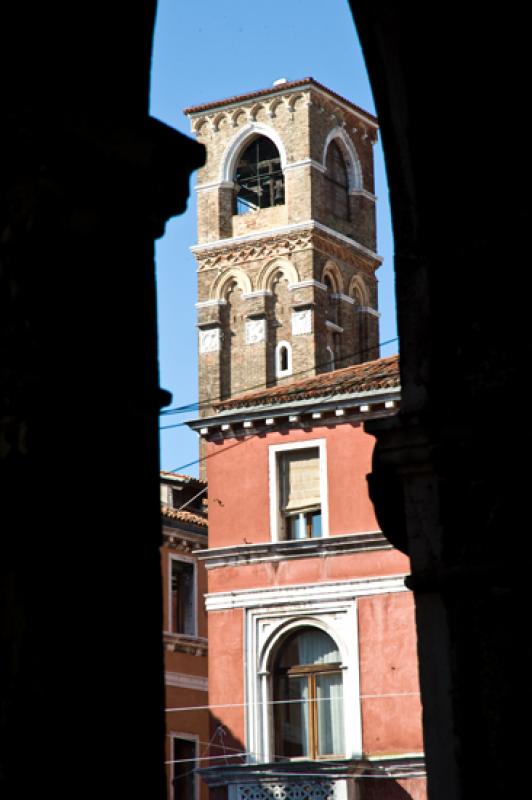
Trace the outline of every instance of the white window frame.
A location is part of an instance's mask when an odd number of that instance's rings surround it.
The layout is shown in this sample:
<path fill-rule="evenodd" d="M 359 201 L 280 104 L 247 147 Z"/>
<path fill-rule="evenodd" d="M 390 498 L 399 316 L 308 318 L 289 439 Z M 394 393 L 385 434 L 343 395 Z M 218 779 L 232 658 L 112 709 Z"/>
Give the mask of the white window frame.
<path fill-rule="evenodd" d="M 246 705 L 246 740 L 250 763 L 270 762 L 274 760 L 275 735 L 271 701 L 273 697 L 273 684 L 272 663 L 282 639 L 302 627 L 316 628 L 325 632 L 334 640 L 340 650 L 343 679 L 344 719 L 344 742 L 346 759 L 360 757 L 362 753 L 362 725 L 361 716 L 357 604 L 355 599 L 342 598 L 325 600 L 318 597 L 314 602 L 307 599 L 301 602 L 294 601 L 274 606 L 246 610 L 245 647 Z"/>
<path fill-rule="evenodd" d="M 287 341 L 283 340 L 276 345 L 275 354 L 275 374 L 278 378 L 292 375 L 292 345 Z M 281 370 L 281 360 L 280 355 L 282 346 L 287 349 L 288 361 L 288 366 L 286 370 Z"/>
<path fill-rule="evenodd" d="M 173 763 L 174 743 L 173 739 L 179 739 L 194 742 L 196 757 L 195 755 L 194 770 L 200 766 L 199 759 L 200 748 L 199 747 L 200 740 L 199 735 L 195 734 L 173 731 L 173 730 L 168 733 L 170 740 L 170 754 L 171 768 L 170 772 L 171 800 L 173 800 L 174 789 L 173 782 L 175 775 L 175 764 Z M 200 784 L 199 786 L 199 776 L 196 772 L 194 776 L 194 797 L 189 800 L 197 800 L 199 797 Z"/>
<path fill-rule="evenodd" d="M 188 636 L 196 638 L 198 635 L 198 616 L 197 599 L 198 595 L 197 576 L 197 563 L 194 558 L 171 553 L 168 558 L 168 590 L 167 605 L 168 633 L 180 636 Z M 192 564 L 193 570 L 192 600 L 193 604 L 192 612 L 193 618 L 193 634 L 187 634 L 173 630 L 172 606 L 172 561 L 186 562 Z"/>
<path fill-rule="evenodd" d="M 329 517 L 326 439 L 313 439 L 279 445 L 270 445 L 269 450 L 269 483 L 270 505 L 270 533 L 272 542 L 285 541 L 281 537 L 280 510 L 279 454 L 292 451 L 318 448 L 320 465 L 320 491 L 322 534 L 321 538 L 329 537 Z M 306 540 L 292 540 L 297 543 Z"/>

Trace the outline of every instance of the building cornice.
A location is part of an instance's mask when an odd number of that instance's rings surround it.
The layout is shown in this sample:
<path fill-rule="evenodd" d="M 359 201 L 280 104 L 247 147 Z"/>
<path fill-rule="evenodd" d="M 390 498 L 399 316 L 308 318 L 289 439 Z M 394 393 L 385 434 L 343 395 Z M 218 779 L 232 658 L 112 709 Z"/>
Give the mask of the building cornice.
<path fill-rule="evenodd" d="M 178 634 L 164 630 L 163 635 L 163 641 L 165 650 L 169 652 L 179 652 L 196 656 L 207 656 L 208 644 L 206 637 L 191 636 L 183 634 Z"/>
<path fill-rule="evenodd" d="M 207 692 L 208 690 L 208 681 L 207 677 L 173 672 L 169 671 L 165 671 L 165 685 L 180 688 L 198 691 Z"/>
<path fill-rule="evenodd" d="M 237 108 L 250 103 L 255 103 L 263 97 L 270 99 L 292 93 L 298 89 L 302 90 L 309 89 L 333 102 L 339 107 L 360 118 L 374 130 L 378 130 L 378 121 L 376 117 L 340 95 L 331 90 L 311 77 L 307 77 L 296 81 L 290 81 L 267 88 L 228 98 L 185 108 L 182 112 L 191 119 L 222 109 Z"/>
<path fill-rule="evenodd" d="M 408 592 L 405 582 L 407 572 L 395 575 L 356 579 L 326 583 L 318 583 L 240 590 L 212 593 L 205 595 L 205 605 L 207 612 L 211 612 L 239 608 L 269 608 L 288 605 L 324 603 L 328 602 L 351 601 L 357 598 L 383 594 Z"/>
<path fill-rule="evenodd" d="M 378 254 L 362 245 L 355 240 L 319 222 L 312 220 L 308 220 L 301 222 L 272 228 L 235 237 L 230 237 L 191 246 L 191 253 L 200 255 L 212 251 L 259 241 L 262 239 L 280 235 L 285 235 L 302 231 L 315 231 L 327 234 L 332 238 L 354 249 L 360 254 L 374 262 L 381 264 L 384 259 Z"/>
<path fill-rule="evenodd" d="M 204 562 L 207 569 L 230 566 L 240 566 L 268 561 L 282 561 L 328 555 L 340 555 L 379 550 L 389 550 L 393 547 L 380 531 L 328 536 L 317 539 L 278 541 L 272 541 L 256 544 L 242 544 L 199 551 L 195 554 Z"/>
<path fill-rule="evenodd" d="M 267 432 L 281 426 L 293 429 L 304 429 L 326 425 L 358 422 L 392 415 L 397 412 L 400 401 L 400 387 L 370 390 L 369 392 L 354 392 L 347 395 L 335 394 L 325 398 L 313 397 L 285 403 L 244 407 L 219 412 L 215 415 L 188 421 L 187 425 L 194 430 L 199 431 L 202 436 L 217 436 L 233 437 L 237 435 L 254 435 Z M 321 418 L 311 417 L 317 413 L 322 413 Z"/>

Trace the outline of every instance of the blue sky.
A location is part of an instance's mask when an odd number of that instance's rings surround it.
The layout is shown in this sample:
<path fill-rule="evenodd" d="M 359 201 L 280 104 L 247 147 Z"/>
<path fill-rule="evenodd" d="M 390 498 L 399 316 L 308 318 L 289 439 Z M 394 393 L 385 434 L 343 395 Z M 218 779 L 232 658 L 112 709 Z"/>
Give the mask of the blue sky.
<path fill-rule="evenodd" d="M 374 114 L 374 104 L 360 47 L 348 5 L 346 0 L 273 0 L 266 3 L 253 0 L 196 0 L 193 4 L 182 0 L 158 0 L 152 69 L 151 114 L 188 135 L 190 125 L 181 110 L 185 107 L 269 87 L 279 77 L 294 80 L 310 76 Z M 197 334 L 195 326 L 196 279 L 195 262 L 189 249 L 196 241 L 195 175 L 191 182 L 191 195 L 186 213 L 168 223 L 165 236 L 156 243 L 161 386 L 173 392 L 173 406 L 194 402 L 197 398 Z M 393 248 L 387 186 L 380 142 L 375 149 L 378 249 L 385 262 L 378 272 L 382 341 L 396 337 L 395 305 L 393 282 Z M 164 470 L 180 468 L 198 458 L 197 436 L 185 426 L 161 431 L 161 465 Z M 171 425 L 195 415 L 162 417 L 161 425 Z M 398 351 L 395 344 L 382 349 L 382 356 Z M 197 474 L 197 464 L 185 468 L 189 474 Z"/>

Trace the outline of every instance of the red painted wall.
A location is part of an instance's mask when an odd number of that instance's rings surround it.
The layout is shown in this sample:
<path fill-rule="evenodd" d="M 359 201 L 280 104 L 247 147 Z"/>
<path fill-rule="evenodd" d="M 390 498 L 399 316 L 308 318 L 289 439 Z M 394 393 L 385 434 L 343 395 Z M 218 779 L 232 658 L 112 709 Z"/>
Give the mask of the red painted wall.
<path fill-rule="evenodd" d="M 415 628 L 413 595 L 405 592 L 360 598 L 358 605 L 360 670 L 360 685 L 362 712 L 363 743 L 364 751 L 373 755 L 392 753 L 423 751 L 421 712 L 417 665 L 417 648 Z"/>
<path fill-rule="evenodd" d="M 329 533 L 335 535 L 379 530 L 367 489 L 366 476 L 370 470 L 374 438 L 366 433 L 360 424 L 344 423 L 305 430 L 292 430 L 285 434 L 276 431 L 259 436 L 253 435 L 244 439 L 229 439 L 219 443 L 209 442 L 207 448 L 207 466 L 209 489 L 209 546 L 213 548 L 238 544 L 270 541 L 269 502 L 269 475 L 268 446 L 314 439 L 326 439 L 329 507 Z"/>
<path fill-rule="evenodd" d="M 390 549 L 356 554 L 296 559 L 277 562 L 267 562 L 240 566 L 213 568 L 208 571 L 208 584 L 210 593 L 276 586 L 281 586 L 327 582 L 357 578 L 404 574 L 409 574 L 409 559 L 396 550 Z"/>
<path fill-rule="evenodd" d="M 209 700 L 212 715 L 211 728 L 221 723 L 226 727 L 228 735 L 226 743 L 229 747 L 244 749 L 245 734 L 244 725 L 244 686 L 245 682 L 244 671 L 244 645 L 243 636 L 244 620 L 242 608 L 215 612 L 210 612 L 208 621 L 209 655 Z M 230 707 L 217 707 L 235 704 Z"/>

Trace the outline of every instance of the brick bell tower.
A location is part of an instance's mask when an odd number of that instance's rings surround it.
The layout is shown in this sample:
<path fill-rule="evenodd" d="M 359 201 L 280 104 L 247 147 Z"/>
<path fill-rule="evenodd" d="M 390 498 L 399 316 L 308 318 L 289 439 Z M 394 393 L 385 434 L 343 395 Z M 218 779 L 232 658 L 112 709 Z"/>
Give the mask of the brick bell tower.
<path fill-rule="evenodd" d="M 379 357 L 376 271 L 382 260 L 376 255 L 373 147 L 377 136 L 377 119 L 310 78 L 296 81 L 277 80 L 272 88 L 185 109 L 194 133 L 207 150 L 207 163 L 198 172 L 198 244 L 192 248 L 198 265 L 199 391 L 201 415 L 211 414 L 215 402 L 254 388 L 268 387 Z"/>

